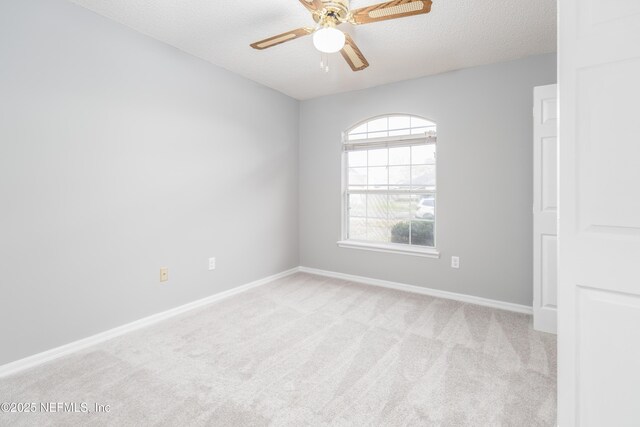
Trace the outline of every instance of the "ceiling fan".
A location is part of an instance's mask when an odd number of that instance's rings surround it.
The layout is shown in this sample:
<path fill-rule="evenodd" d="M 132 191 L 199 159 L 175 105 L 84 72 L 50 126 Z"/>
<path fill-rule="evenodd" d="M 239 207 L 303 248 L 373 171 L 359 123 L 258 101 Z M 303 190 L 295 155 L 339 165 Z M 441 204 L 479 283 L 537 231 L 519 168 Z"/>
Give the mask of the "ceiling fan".
<path fill-rule="evenodd" d="M 314 47 L 324 54 L 340 52 L 353 71 L 361 71 L 368 67 L 369 63 L 351 37 L 337 28 L 341 24 L 347 23 L 358 25 L 422 14 L 430 13 L 432 0 L 394 0 L 353 10 L 349 9 L 349 0 L 299 0 L 311 13 L 314 20 L 317 24 L 316 28 L 308 27 L 303 27 L 274 36 L 251 44 L 254 49 L 262 50 L 302 37 L 313 34 Z"/>

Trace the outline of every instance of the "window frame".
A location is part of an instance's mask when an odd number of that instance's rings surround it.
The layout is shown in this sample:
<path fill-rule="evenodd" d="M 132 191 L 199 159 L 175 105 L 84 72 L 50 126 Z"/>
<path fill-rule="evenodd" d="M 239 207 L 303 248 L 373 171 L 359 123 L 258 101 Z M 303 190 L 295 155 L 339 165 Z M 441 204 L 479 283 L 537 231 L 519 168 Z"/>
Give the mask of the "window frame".
<path fill-rule="evenodd" d="M 438 170 L 437 147 L 437 136 L 429 136 L 425 134 L 392 136 L 349 140 L 350 133 L 363 125 L 382 118 L 401 117 L 417 118 L 435 124 L 435 121 L 413 114 L 394 113 L 381 115 L 369 118 L 359 122 L 342 133 L 341 154 L 341 239 L 337 243 L 338 247 L 389 253 L 395 253 L 430 258 L 440 258 L 440 253 L 437 249 L 437 212 L 438 208 L 437 197 Z M 348 153 L 353 150 L 346 149 L 348 145 L 357 145 L 362 144 L 364 150 L 375 148 L 375 144 L 398 143 L 397 147 L 405 146 L 420 145 L 424 144 L 415 144 L 415 140 L 426 140 L 425 145 L 429 145 L 429 139 L 433 139 L 432 144 L 436 145 L 436 154 L 435 165 L 436 183 L 434 191 L 426 191 L 425 194 L 432 194 L 435 203 L 433 225 L 434 229 L 434 246 L 424 246 L 401 243 L 393 243 L 348 239 L 349 221 L 349 214 L 348 209 L 349 199 Z M 393 192 L 388 190 L 379 190 L 385 194 L 393 194 Z M 416 194 L 408 190 L 407 194 Z M 407 128 L 411 134 L 412 127 Z M 389 130 L 387 126 L 387 135 Z"/>

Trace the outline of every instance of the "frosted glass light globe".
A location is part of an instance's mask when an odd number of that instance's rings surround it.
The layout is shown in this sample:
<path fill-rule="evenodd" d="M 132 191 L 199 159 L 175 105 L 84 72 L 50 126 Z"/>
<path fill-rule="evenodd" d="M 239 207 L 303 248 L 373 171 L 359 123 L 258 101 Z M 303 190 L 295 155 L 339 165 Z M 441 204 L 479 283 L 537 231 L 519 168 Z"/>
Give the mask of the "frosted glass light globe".
<path fill-rule="evenodd" d="M 334 53 L 339 51 L 345 46 L 345 36 L 343 32 L 333 27 L 325 27 L 316 31 L 313 36 L 313 43 L 317 50 L 324 53 Z"/>

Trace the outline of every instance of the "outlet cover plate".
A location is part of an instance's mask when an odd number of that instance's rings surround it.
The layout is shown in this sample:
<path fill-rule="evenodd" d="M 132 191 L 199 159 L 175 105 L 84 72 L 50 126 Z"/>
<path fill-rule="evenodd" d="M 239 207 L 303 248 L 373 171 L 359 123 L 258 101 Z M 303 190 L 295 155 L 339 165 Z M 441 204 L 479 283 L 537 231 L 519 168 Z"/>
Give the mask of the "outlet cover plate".
<path fill-rule="evenodd" d="M 461 268 L 460 267 L 460 261 L 459 257 L 455 256 L 452 256 L 451 261 L 451 267 L 457 269 Z"/>

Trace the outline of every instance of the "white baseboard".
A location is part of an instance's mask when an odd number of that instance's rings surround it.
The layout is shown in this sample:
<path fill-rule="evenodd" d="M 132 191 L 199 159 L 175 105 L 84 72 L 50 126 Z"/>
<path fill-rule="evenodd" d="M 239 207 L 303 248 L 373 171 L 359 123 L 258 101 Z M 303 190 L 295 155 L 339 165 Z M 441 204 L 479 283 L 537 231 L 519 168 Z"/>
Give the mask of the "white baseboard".
<path fill-rule="evenodd" d="M 56 348 L 40 353 L 0 366 L 0 378 L 28 369 L 84 349 L 122 335 L 159 322 L 189 311 L 212 303 L 249 290 L 300 271 L 298 267 L 292 269 L 263 278 L 250 283 L 197 300 L 138 320 Z"/>
<path fill-rule="evenodd" d="M 34 355 L 0 366 L 0 378 L 46 363 L 58 358 L 84 349 L 122 335 L 159 322 L 189 311 L 249 290 L 295 273 L 301 272 L 345 280 L 370 285 L 464 302 L 499 309 L 532 315 L 532 308 L 527 306 L 428 288 L 377 279 L 311 268 L 305 267 L 297 267 L 196 301 L 163 312 L 152 315 L 98 334 Z"/>
<path fill-rule="evenodd" d="M 300 266 L 299 271 L 311 274 L 340 279 L 359 283 L 414 293 L 479 305 L 514 312 L 532 315 L 532 307 L 474 296 L 433 289 L 424 287 L 377 279 L 323 270 Z"/>

